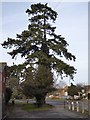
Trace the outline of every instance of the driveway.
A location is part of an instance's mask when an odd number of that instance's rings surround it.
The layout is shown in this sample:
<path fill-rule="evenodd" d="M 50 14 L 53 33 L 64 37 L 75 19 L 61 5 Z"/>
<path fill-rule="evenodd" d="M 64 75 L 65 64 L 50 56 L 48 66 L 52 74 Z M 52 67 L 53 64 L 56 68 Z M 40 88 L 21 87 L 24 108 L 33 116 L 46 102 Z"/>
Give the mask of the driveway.
<path fill-rule="evenodd" d="M 21 109 L 21 105 L 15 105 L 13 109 L 11 109 L 13 110 L 8 112 L 8 117 L 11 118 L 88 118 L 88 116 L 82 115 L 84 114 L 74 112 L 72 111 L 68 111 L 68 110 L 64 108 L 63 101 L 48 101 L 46 102 L 54 106 L 55 107 L 49 110 L 36 111 L 32 111 L 28 112 Z M 34 102 L 36 101 L 32 101 L 30 102 Z M 20 100 L 19 102 L 21 102 Z"/>

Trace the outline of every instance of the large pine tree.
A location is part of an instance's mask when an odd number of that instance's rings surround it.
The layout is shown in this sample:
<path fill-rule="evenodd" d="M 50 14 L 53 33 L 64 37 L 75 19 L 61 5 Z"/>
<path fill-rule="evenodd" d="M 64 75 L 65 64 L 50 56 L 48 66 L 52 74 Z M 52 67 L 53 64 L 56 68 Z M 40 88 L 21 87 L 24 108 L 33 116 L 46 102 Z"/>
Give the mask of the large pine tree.
<path fill-rule="evenodd" d="M 21 57 L 25 57 L 26 62 L 22 65 L 28 66 L 29 64 L 31 68 L 36 67 L 33 65 L 42 65 L 46 67 L 47 67 L 48 70 L 54 70 L 58 73 L 63 77 L 63 75 L 70 76 L 73 80 L 73 77 L 76 72 L 75 68 L 64 62 L 60 57 L 64 57 L 68 60 L 74 60 L 75 62 L 75 56 L 70 53 L 67 48 L 68 44 L 65 39 L 65 38 L 60 35 L 57 35 L 55 32 L 56 27 L 53 26 L 54 23 L 57 17 L 57 12 L 53 10 L 46 4 L 36 3 L 38 4 L 32 4 L 30 9 L 27 9 L 26 12 L 29 16 L 29 22 L 28 29 L 23 31 L 21 34 L 17 34 L 17 38 L 15 39 L 9 38 L 1 45 L 5 48 L 15 48 L 10 52 L 9 53 L 12 57 L 13 59 L 17 54 L 21 53 Z M 59 57 L 59 58 L 57 57 L 58 55 Z"/>

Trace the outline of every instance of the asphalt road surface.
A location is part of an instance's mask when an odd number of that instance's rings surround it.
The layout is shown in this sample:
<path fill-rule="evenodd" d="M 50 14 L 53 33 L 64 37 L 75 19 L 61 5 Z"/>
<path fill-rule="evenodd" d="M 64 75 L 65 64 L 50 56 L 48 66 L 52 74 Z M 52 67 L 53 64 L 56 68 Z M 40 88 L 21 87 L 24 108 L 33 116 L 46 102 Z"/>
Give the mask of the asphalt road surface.
<path fill-rule="evenodd" d="M 83 114 L 72 111 L 68 111 L 70 110 L 64 108 L 64 104 L 63 103 L 65 102 L 61 101 L 47 101 L 47 103 L 52 105 L 55 107 L 49 110 L 37 111 L 32 111 L 28 112 L 23 110 L 19 107 L 16 105 L 15 105 L 13 110 L 12 111 L 8 113 L 8 117 L 11 118 L 88 118 L 88 116 Z M 16 100 L 16 102 L 26 102 L 26 100 Z M 29 101 L 30 103 L 34 103 L 36 101 L 30 100 Z"/>

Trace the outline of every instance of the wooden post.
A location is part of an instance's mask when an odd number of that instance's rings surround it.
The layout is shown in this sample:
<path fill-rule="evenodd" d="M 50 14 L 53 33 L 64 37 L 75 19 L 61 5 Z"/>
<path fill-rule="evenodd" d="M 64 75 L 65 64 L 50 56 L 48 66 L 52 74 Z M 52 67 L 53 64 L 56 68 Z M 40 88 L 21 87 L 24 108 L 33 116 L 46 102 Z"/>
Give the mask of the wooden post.
<path fill-rule="evenodd" d="M 64 102 L 64 109 L 65 107 L 65 100 Z"/>
<path fill-rule="evenodd" d="M 14 107 L 15 102 L 16 101 L 12 100 L 12 104 Z"/>
<path fill-rule="evenodd" d="M 72 109 L 74 112 L 74 102 L 70 103 L 72 104 Z"/>
<path fill-rule="evenodd" d="M 76 109 L 78 113 L 79 111 L 79 102 L 77 100 L 76 105 Z"/>
<path fill-rule="evenodd" d="M 28 98 L 27 100 L 27 105 L 28 103 Z"/>
<path fill-rule="evenodd" d="M 84 113 L 84 102 L 82 102 L 82 113 Z"/>
<path fill-rule="evenodd" d="M 66 106 L 64 107 L 68 107 L 69 102 L 67 100 L 66 102 Z"/>
<path fill-rule="evenodd" d="M 68 109 L 70 110 L 71 109 L 71 105 L 69 101 L 68 103 Z"/>

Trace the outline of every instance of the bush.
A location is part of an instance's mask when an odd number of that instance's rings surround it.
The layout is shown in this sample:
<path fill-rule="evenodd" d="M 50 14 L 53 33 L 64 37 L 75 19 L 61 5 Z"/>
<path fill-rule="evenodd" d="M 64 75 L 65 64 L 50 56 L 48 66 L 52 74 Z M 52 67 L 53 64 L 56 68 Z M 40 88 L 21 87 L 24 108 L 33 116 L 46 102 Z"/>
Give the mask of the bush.
<path fill-rule="evenodd" d="M 90 99 L 90 93 L 88 93 L 88 99 Z"/>
<path fill-rule="evenodd" d="M 7 86 L 5 93 L 5 101 L 6 105 L 7 105 L 12 95 L 12 90 L 8 87 Z"/>

